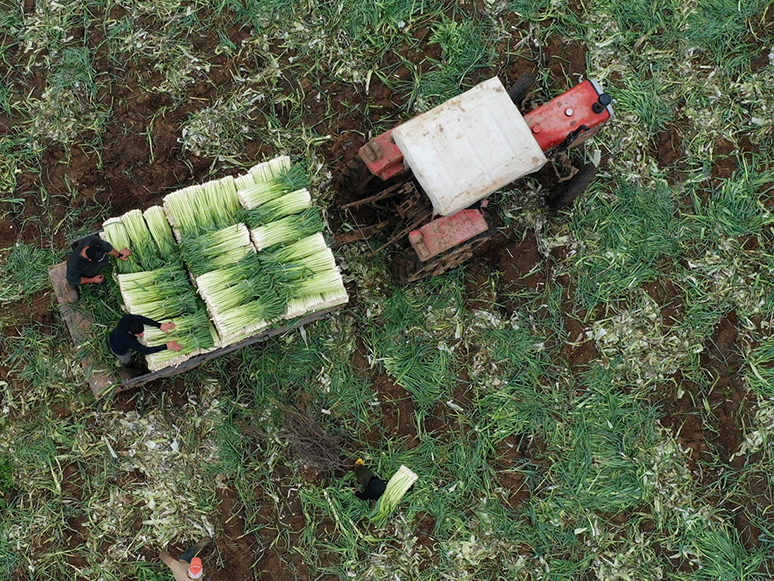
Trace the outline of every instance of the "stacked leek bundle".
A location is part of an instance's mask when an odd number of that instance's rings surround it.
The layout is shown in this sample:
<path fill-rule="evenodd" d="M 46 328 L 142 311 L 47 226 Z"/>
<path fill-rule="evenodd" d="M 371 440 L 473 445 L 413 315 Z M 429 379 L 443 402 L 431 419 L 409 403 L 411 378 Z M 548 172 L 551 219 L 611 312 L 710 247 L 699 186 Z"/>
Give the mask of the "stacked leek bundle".
<path fill-rule="evenodd" d="M 139 210 L 132 210 L 118 218 L 111 218 L 103 223 L 102 238 L 106 240 L 117 250 L 129 247 L 133 252 L 126 261 L 121 260 L 115 261 L 117 272 L 121 274 L 138 272 L 157 269 L 165 265 L 180 263 L 179 251 L 161 207 L 151 207 L 144 214 Z"/>
<path fill-rule="evenodd" d="M 128 261 L 115 261 L 119 273 L 116 277 L 127 311 L 133 314 L 139 314 L 161 322 L 174 320 L 177 328 L 156 338 L 154 332 L 147 333 L 142 340 L 146 345 L 155 346 L 174 340 L 184 346 L 181 352 L 165 350 L 146 357 L 146 363 L 151 371 L 179 363 L 195 355 L 214 348 L 218 345 L 217 335 L 208 320 L 205 306 L 197 295 L 182 264 L 180 250 L 162 208 L 157 205 L 145 211 L 133 210 L 118 218 L 110 219 L 103 224 L 103 237 L 118 249 L 129 247 L 132 251 Z"/>
<path fill-rule="evenodd" d="M 237 197 L 237 186 L 234 178 L 229 176 L 218 180 L 214 180 L 201 185 L 194 185 L 172 193 L 164 197 L 164 209 L 178 242 L 196 237 L 204 233 L 225 228 L 243 221 L 243 210 Z"/>
<path fill-rule="evenodd" d="M 308 180 L 300 166 L 293 166 L 286 155 L 253 167 L 246 175 L 225 178 L 173 192 L 165 197 L 163 207 L 151 207 L 144 214 L 136 210 L 104 223 L 104 236 L 117 248 L 129 247 L 134 251 L 129 262 L 118 261 L 119 270 L 118 281 L 127 310 L 162 322 L 172 320 L 177 326 L 170 334 L 150 329 L 143 338 L 149 346 L 176 340 L 184 346 L 181 352 L 164 351 L 147 357 L 150 370 L 177 364 L 194 355 L 250 337 L 279 321 L 344 303 L 349 300 L 332 253 L 321 234 L 324 224 L 318 210 L 312 206 Z"/>
<path fill-rule="evenodd" d="M 324 225 L 317 209 L 311 207 L 311 197 L 306 189 L 308 182 L 299 165 L 291 167 L 288 159 L 284 163 L 262 164 L 265 168 L 261 173 L 267 180 L 247 190 L 238 190 L 238 196 L 246 210 L 246 218 L 251 229 L 251 238 L 258 251 L 265 269 L 275 280 L 281 296 L 286 299 L 285 319 L 287 319 L 347 302 L 348 297 L 331 252 L 327 246 L 321 233 Z M 255 169 L 250 171 L 254 176 L 258 173 Z"/>
<path fill-rule="evenodd" d="M 271 322 L 279 319 L 284 315 L 286 302 L 276 290 L 275 282 L 263 269 L 258 255 L 252 253 L 233 266 L 207 273 L 197 278 L 196 283 L 200 294 L 204 299 L 213 322 L 224 345 L 232 344 L 257 333 L 269 326 Z"/>
<path fill-rule="evenodd" d="M 239 223 L 219 230 L 211 231 L 194 238 L 185 238 L 181 244 L 182 255 L 188 267 L 189 272 L 195 277 L 213 271 L 230 266 L 238 262 L 250 254 L 254 254 L 255 250 L 251 242 L 249 232 L 244 224 Z"/>
<path fill-rule="evenodd" d="M 286 319 L 294 318 L 309 312 L 331 307 L 346 302 L 348 297 L 331 250 L 327 246 L 322 234 L 318 233 L 305 237 L 291 244 L 281 246 L 272 252 L 264 252 L 259 255 L 264 268 L 275 281 L 283 296 L 287 298 L 285 315 Z"/>
<path fill-rule="evenodd" d="M 146 357 L 146 362 L 150 371 L 177 364 L 195 355 L 211 350 L 220 345 L 217 336 L 207 317 L 207 312 L 190 281 L 187 272 L 178 266 L 172 265 L 153 270 L 118 275 L 117 279 L 126 308 L 131 313 L 145 316 L 160 322 L 173 321 L 176 325 L 175 329 L 167 334 L 158 330 L 148 331 L 142 341 L 149 346 L 161 345 L 173 340 L 181 344 L 184 349 L 179 352 L 165 350 Z"/>

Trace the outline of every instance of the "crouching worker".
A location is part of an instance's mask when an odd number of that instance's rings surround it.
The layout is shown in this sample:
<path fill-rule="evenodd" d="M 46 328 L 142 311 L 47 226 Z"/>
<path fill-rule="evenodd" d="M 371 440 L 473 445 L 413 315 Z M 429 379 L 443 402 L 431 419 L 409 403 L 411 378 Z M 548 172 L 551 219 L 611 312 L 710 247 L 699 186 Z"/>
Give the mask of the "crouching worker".
<path fill-rule="evenodd" d="M 122 366 L 134 377 L 144 372 L 140 368 L 132 366 L 132 350 L 144 355 L 148 355 L 168 349 L 175 351 L 182 351 L 182 346 L 175 341 L 170 341 L 163 345 L 149 347 L 141 344 L 138 339 L 144 335 L 144 324 L 158 328 L 165 332 L 175 329 L 175 324 L 171 322 L 160 323 L 143 316 L 126 314 L 121 319 L 115 329 L 110 333 L 108 342 L 112 352 L 119 360 Z"/>
<path fill-rule="evenodd" d="M 192 548 L 187 550 L 176 560 L 167 552 L 161 552 L 158 557 L 172 570 L 175 581 L 184 581 L 201 579 L 203 575 L 202 560 L 196 556 L 200 551 L 210 544 L 211 540 L 209 537 L 204 537 Z"/>
<path fill-rule="evenodd" d="M 365 466 L 363 459 L 356 459 L 354 471 L 356 478 L 362 490 L 355 492 L 356 497 L 365 501 L 372 500 L 376 500 L 380 498 L 384 492 L 387 484 L 386 480 L 381 479 L 374 475 L 372 471 Z"/>
<path fill-rule="evenodd" d="M 108 242 L 103 240 L 97 235 L 91 235 L 83 239 L 76 245 L 67 261 L 66 278 L 68 283 L 75 287 L 86 284 L 99 284 L 104 280 L 104 276 L 99 272 L 109 263 L 109 255 L 125 261 L 132 253 L 127 247 L 118 252 Z"/>

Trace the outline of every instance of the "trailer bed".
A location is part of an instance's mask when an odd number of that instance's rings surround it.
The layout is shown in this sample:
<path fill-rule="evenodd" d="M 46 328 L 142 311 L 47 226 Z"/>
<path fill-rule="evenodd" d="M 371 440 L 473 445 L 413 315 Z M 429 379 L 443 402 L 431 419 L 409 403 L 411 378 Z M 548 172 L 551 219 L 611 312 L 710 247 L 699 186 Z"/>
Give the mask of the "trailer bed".
<path fill-rule="evenodd" d="M 341 309 L 341 304 L 327 309 L 307 314 L 280 327 L 270 328 L 236 343 L 195 356 L 178 365 L 164 368 L 136 377 L 130 377 L 120 368 L 105 369 L 95 367 L 95 361 L 91 354 L 87 353 L 82 357 L 81 364 L 91 389 L 97 399 L 109 394 L 124 391 L 157 379 L 170 377 L 192 369 L 207 361 L 259 342 L 325 317 Z M 47 269 L 63 317 L 75 344 L 79 348 L 87 343 L 92 338 L 90 332 L 93 321 L 88 315 L 76 309 L 74 305 L 79 299 L 78 291 L 66 282 L 66 261 Z"/>

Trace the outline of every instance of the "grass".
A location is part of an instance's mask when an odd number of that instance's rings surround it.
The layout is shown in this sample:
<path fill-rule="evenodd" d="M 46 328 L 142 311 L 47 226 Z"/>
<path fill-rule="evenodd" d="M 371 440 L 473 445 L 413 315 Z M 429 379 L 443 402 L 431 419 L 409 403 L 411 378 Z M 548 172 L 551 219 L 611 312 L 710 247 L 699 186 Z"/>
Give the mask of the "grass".
<path fill-rule="evenodd" d="M 356 2 L 138 2 L 122 6 L 91 0 L 85 4 L 0 9 L 0 161 L 0 212 L 17 234 L 7 234 L 0 273 L 2 380 L 0 384 L 0 578 L 163 578 L 166 569 L 150 561 L 160 551 L 211 533 L 219 546 L 205 562 L 214 579 L 234 575 L 235 564 L 225 547 L 240 533 L 253 544 L 256 580 L 275 562 L 288 578 L 453 579 L 765 579 L 773 573 L 771 516 L 773 272 L 771 221 L 773 68 L 766 54 L 774 42 L 765 0 L 550 2 Z M 566 86 L 548 67 L 577 55 L 553 54 L 550 46 L 585 47 L 588 70 L 615 99 L 616 120 L 574 154 L 579 159 L 601 158 L 599 178 L 569 213 L 547 214 L 540 178 L 518 181 L 494 199 L 513 251 L 518 239 L 534 239 L 539 252 L 533 269 L 545 283 L 536 290 L 507 282 L 491 257 L 480 261 L 484 290 L 474 290 L 468 266 L 405 288 L 393 283 L 386 271 L 389 254 L 366 259 L 365 244 L 337 250 L 353 300 L 340 314 L 208 363 L 186 374 L 108 402 L 93 402 L 58 316 L 46 317 L 40 302 L 51 299 L 45 269 L 67 255 L 64 239 L 88 232 L 121 201 L 102 162 L 130 128 L 127 109 L 140 114 L 149 151 L 132 171 L 136 186 L 152 195 L 161 171 L 186 179 L 229 174 L 268 156 L 286 152 L 309 169 L 317 199 L 332 216 L 336 173 L 361 141 L 495 74 L 508 81 L 533 65 L 546 95 Z M 368 523 L 369 506 L 353 497 L 354 477 L 344 470 L 309 472 L 284 432 L 282 406 L 299 409 L 340 443 L 343 466 L 360 455 L 385 479 L 403 463 L 420 476 L 384 527 Z M 113 286 L 85 288 L 80 304 L 97 318 L 101 336 L 91 347 L 111 361 L 103 341 L 120 311 Z M 707 452 L 689 455 L 679 424 L 693 415 L 702 419 Z M 722 348 L 733 390 L 716 402 L 712 353 Z M 180 139 L 171 151 L 160 151 L 161 130 Z M 717 332 L 729 321 L 736 321 L 730 347 Z M 413 415 L 392 419 L 395 398 Z M 576 352 L 585 348 L 594 355 L 580 363 Z M 729 435 L 743 444 L 725 451 Z M 225 514 L 226 498 L 234 499 L 233 514 Z M 407 430 L 391 434 L 390 421 Z"/>

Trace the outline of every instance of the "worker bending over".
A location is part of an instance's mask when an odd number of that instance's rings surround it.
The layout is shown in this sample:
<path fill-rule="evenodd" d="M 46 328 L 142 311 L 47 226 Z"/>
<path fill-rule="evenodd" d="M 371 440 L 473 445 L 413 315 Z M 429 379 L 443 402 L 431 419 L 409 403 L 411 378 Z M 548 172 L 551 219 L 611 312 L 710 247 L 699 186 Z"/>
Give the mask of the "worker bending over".
<path fill-rule="evenodd" d="M 108 341 L 111 351 L 119 360 L 122 366 L 133 375 L 141 374 L 142 370 L 131 365 L 132 358 L 131 351 L 135 351 L 144 355 L 148 355 L 168 349 L 175 351 L 182 351 L 182 346 L 175 341 L 170 341 L 163 345 L 152 347 L 145 346 L 138 341 L 144 335 L 144 324 L 158 328 L 165 332 L 175 329 L 175 324 L 171 322 L 160 323 L 146 317 L 138 315 L 126 314 L 121 319 L 115 329 L 110 333 Z"/>

